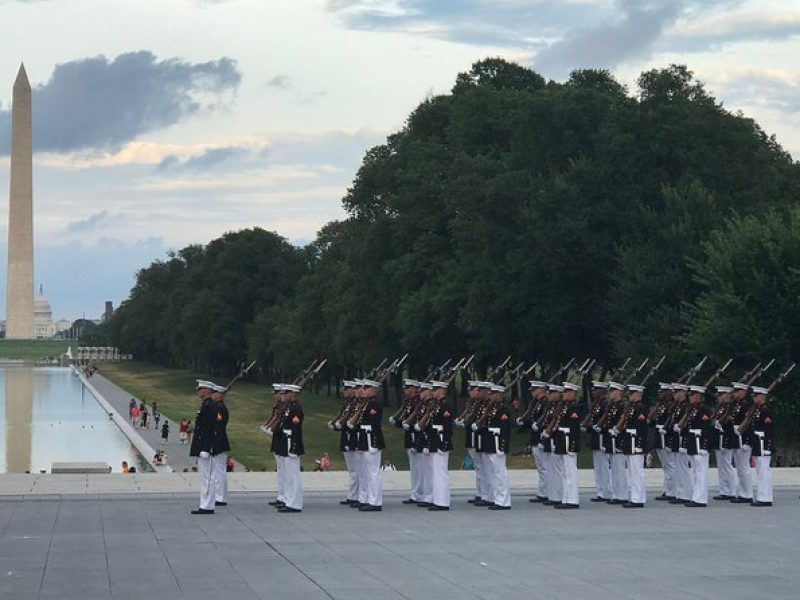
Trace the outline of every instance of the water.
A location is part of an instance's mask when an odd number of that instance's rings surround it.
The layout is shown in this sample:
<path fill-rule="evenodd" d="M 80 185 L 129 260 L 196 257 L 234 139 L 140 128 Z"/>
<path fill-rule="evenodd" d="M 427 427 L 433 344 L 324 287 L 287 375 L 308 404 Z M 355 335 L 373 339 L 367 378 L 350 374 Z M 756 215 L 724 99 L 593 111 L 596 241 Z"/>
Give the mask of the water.
<path fill-rule="evenodd" d="M 136 450 L 78 379 L 69 369 L 57 367 L 34 367 L 19 365 L 0 365 L 0 473 L 49 472 L 53 462 L 104 462 L 111 466 L 114 472 L 120 472 L 122 460 L 140 467 L 140 458 Z"/>

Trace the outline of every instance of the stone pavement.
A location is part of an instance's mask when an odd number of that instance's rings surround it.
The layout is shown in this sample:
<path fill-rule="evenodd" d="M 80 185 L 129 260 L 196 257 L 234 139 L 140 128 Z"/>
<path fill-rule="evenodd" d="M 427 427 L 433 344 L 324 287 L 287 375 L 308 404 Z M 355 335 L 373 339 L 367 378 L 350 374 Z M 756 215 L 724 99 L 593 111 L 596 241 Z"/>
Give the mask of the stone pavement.
<path fill-rule="evenodd" d="M 467 505 L 465 494 L 454 496 L 453 511 L 438 514 L 400 504 L 403 493 L 386 494 L 383 513 L 361 513 L 338 505 L 339 494 L 309 495 L 302 514 L 279 514 L 266 505 L 269 495 L 232 493 L 230 506 L 211 516 L 191 516 L 195 496 L 134 494 L 76 498 L 0 497 L 0 599 L 50 598 L 88 600 L 98 598 L 221 599 L 411 599 L 432 600 L 566 598 L 619 599 L 630 598 L 796 598 L 800 579 L 794 547 L 800 534 L 800 502 L 797 489 L 778 490 L 774 507 L 764 509 L 718 502 L 705 509 L 691 509 L 653 502 L 642 511 L 589 503 L 585 493 L 580 511 L 560 511 L 527 502 L 516 495 L 512 512 L 493 512 Z"/>

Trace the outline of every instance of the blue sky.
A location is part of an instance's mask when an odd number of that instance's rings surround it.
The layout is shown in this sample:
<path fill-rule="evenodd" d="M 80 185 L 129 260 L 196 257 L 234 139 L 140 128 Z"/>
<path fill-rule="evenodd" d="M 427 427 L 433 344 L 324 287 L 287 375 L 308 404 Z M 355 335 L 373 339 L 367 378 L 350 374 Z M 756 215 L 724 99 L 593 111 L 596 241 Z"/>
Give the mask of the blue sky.
<path fill-rule="evenodd" d="M 560 80 L 576 67 L 607 67 L 632 90 L 640 71 L 677 62 L 687 64 L 727 108 L 751 115 L 796 157 L 800 154 L 800 70 L 795 63 L 800 43 L 800 0 L 113 0 L 0 0 L 0 190 L 7 190 L 10 92 L 20 62 L 24 60 L 34 91 L 36 280 L 44 283 L 57 317 L 97 316 L 107 298 L 117 303 L 128 295 L 135 271 L 174 248 L 205 242 L 227 231 L 257 225 L 301 243 L 311 240 L 321 225 L 344 214 L 339 203 L 365 152 L 403 124 L 406 115 L 427 95 L 448 92 L 457 73 L 485 56 L 501 56 L 531 66 L 547 77 Z M 4 281 L 7 192 L 0 192 L 0 281 Z"/>

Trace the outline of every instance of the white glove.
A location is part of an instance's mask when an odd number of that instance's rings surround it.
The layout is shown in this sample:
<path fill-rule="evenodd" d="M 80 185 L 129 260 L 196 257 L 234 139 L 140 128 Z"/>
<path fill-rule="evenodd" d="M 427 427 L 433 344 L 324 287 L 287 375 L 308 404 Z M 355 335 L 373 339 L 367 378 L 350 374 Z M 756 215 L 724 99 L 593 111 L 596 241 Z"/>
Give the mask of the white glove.
<path fill-rule="evenodd" d="M 609 431 L 612 437 L 616 437 L 619 433 L 619 431 L 615 428 L 611 428 Z"/>
<path fill-rule="evenodd" d="M 541 434 L 541 438 L 545 439 L 549 439 L 550 437 L 550 436 L 546 431 Z"/>
<path fill-rule="evenodd" d="M 673 424 L 673 431 L 676 433 L 680 433 L 681 429 L 680 428 L 676 423 L 674 426 Z"/>
<path fill-rule="evenodd" d="M 402 425 L 402 427 L 405 431 L 409 431 L 410 430 L 410 426 L 409 424 L 404 422 Z"/>
<path fill-rule="evenodd" d="M 199 456 L 200 458 L 207 459 L 211 456 L 209 452 L 205 451 L 201 451 L 199 454 Z"/>
<path fill-rule="evenodd" d="M 601 428 L 597 425 L 592 425 L 593 432 L 594 431 L 598 433 L 601 433 Z"/>
<path fill-rule="evenodd" d="M 538 432 L 539 430 L 538 425 L 535 421 L 531 426 L 531 428 L 534 432 Z"/>
<path fill-rule="evenodd" d="M 523 425 L 523 421 L 521 417 L 517 417 L 516 419 L 516 423 L 518 426 L 522 426 Z"/>
<path fill-rule="evenodd" d="M 738 426 L 734 425 L 733 429 L 736 435 L 741 435 Z"/>
<path fill-rule="evenodd" d="M 392 425 L 396 424 L 395 423 L 395 420 L 393 416 L 391 416 L 388 418 L 388 422 Z"/>

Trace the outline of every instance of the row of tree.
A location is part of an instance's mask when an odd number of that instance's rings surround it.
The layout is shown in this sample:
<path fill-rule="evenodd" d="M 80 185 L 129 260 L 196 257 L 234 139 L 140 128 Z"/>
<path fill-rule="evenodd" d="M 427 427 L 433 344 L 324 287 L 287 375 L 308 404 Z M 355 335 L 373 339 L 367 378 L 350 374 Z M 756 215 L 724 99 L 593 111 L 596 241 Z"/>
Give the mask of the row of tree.
<path fill-rule="evenodd" d="M 349 218 L 327 224 L 309 246 L 297 249 L 275 234 L 256 229 L 230 233 L 204 247 L 190 246 L 140 271 L 134 289 L 108 325 L 114 343 L 146 360 L 213 371 L 230 371 L 245 355 L 268 368 L 295 368 L 323 355 L 341 372 L 408 351 L 416 373 L 448 356 L 476 353 L 479 369 L 509 354 L 555 362 L 571 356 L 595 356 L 607 365 L 629 356 L 668 355 L 665 371 L 670 375 L 700 354 L 737 357 L 742 368 L 764 356 L 787 363 L 800 353 L 800 313 L 796 310 L 800 291 L 800 166 L 750 118 L 726 111 L 682 65 L 643 72 L 634 95 L 603 70 L 579 70 L 563 83 L 547 81 L 530 69 L 499 59 L 486 59 L 458 76 L 451 93 L 426 99 L 410 115 L 404 128 L 368 152 L 343 201 Z"/>

